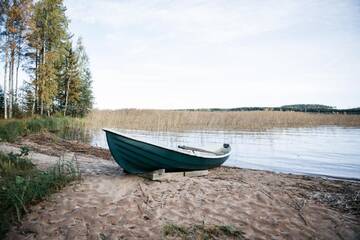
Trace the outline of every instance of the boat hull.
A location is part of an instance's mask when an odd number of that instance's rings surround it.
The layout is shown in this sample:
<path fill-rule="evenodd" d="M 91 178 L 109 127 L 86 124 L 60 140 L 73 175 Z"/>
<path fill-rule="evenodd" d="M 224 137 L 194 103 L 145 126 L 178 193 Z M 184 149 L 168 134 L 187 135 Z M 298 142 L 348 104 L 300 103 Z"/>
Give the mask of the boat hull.
<path fill-rule="evenodd" d="M 230 153 L 214 157 L 201 157 L 185 153 L 162 147 L 135 139 L 104 129 L 110 151 L 115 161 L 128 173 L 141 173 L 148 172 L 160 169 L 164 169 L 167 171 L 188 171 L 209 169 L 220 166 L 222 164 L 227 160 L 230 155 Z"/>

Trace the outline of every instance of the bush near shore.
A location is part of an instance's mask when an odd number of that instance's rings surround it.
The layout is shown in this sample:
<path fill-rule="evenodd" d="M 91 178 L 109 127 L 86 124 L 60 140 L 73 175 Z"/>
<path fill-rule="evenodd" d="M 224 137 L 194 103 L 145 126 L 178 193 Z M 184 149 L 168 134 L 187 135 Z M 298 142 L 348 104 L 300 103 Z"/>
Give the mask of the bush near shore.
<path fill-rule="evenodd" d="M 31 133 L 37 133 L 42 131 L 57 132 L 66 130 L 72 128 L 76 125 L 80 125 L 82 124 L 81 120 L 73 118 L 67 117 L 52 117 L 42 118 L 37 118 L 22 119 L 2 120 L 0 122 L 0 141 L 4 141 L 13 142 L 19 137 L 24 136 Z"/>
<path fill-rule="evenodd" d="M 28 148 L 23 148 L 22 154 L 4 154 L 0 152 L 0 239 L 4 238 L 11 225 L 16 222 L 20 221 L 23 214 L 27 212 L 27 207 L 31 204 L 35 203 L 43 199 L 50 194 L 59 190 L 70 182 L 80 178 L 80 175 L 78 170 L 73 163 L 62 160 L 59 159 L 59 162 L 45 171 L 42 171 L 36 168 L 34 164 L 24 156 L 28 153 Z"/>

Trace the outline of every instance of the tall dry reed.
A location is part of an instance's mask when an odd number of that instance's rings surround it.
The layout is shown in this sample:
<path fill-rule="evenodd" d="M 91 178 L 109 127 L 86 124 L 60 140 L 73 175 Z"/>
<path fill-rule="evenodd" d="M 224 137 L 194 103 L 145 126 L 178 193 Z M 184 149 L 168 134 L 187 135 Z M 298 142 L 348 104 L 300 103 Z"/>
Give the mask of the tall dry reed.
<path fill-rule="evenodd" d="M 360 126 L 360 115 L 328 114 L 320 114 L 297 112 L 262 111 L 246 112 L 219 112 L 197 111 L 150 110 L 139 110 L 132 109 L 128 110 L 95 110 L 89 114 L 85 120 L 87 128 L 101 128 L 105 127 L 142 130 L 159 131 L 207 130 L 251 130 L 255 131 L 276 128 L 305 127 L 312 127 L 325 125 L 352 126 Z"/>

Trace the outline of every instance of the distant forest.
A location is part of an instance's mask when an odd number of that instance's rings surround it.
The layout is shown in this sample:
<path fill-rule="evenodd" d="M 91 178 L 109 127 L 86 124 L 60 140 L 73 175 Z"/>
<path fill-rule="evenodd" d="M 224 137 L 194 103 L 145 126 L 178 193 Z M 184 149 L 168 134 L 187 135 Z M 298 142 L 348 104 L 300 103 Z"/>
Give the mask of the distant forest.
<path fill-rule="evenodd" d="M 66 8 L 62 0 L 0 0 L 0 62 L 2 66 L 0 72 L 2 83 L 0 90 L 0 117 L 7 118 L 37 115 L 58 115 L 83 116 L 91 110 L 93 103 L 92 82 L 89 61 L 81 38 L 74 40 L 73 35 L 69 30 L 69 20 L 65 14 Z M 20 87 L 20 73 L 26 73 L 27 77 L 24 84 Z"/>
<path fill-rule="evenodd" d="M 288 111 L 301 112 L 318 113 L 351 114 L 360 114 L 360 107 L 358 108 L 344 109 L 337 109 L 336 107 L 324 105 L 316 104 L 296 104 L 292 105 L 286 105 L 279 107 L 250 107 L 228 108 L 218 108 L 196 109 L 182 109 L 179 111 L 209 111 L 213 112 L 226 111 Z"/>

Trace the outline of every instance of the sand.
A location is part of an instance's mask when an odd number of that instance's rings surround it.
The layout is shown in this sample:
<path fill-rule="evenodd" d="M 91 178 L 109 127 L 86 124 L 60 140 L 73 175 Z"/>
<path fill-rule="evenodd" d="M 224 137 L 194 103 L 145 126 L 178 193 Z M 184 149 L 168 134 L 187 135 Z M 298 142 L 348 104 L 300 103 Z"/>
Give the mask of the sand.
<path fill-rule="evenodd" d="M 175 224 L 189 226 L 196 224 L 215 225 L 231 225 L 244 232 L 246 238 L 251 239 L 360 239 L 360 225 L 358 204 L 360 188 L 360 183 L 326 180 L 318 178 L 298 176 L 259 171 L 223 167 L 211 170 L 208 176 L 198 177 L 184 177 L 160 182 L 148 180 L 137 176 L 125 174 L 116 163 L 93 156 L 77 153 L 76 157 L 82 174 L 81 182 L 74 183 L 54 194 L 47 200 L 30 207 L 30 212 L 25 216 L 20 224 L 12 228 L 8 235 L 8 239 L 164 239 L 163 226 L 167 224 Z M 57 161 L 57 157 L 44 154 L 44 148 L 43 153 L 31 152 L 30 158 L 41 168 L 46 168 Z M 0 151 L 18 151 L 17 145 L 1 144 Z M 38 150 L 42 145 L 37 145 Z"/>

